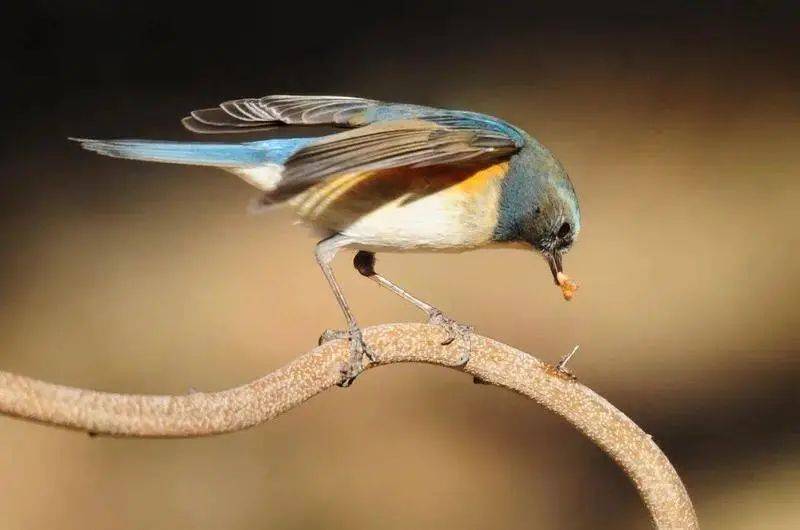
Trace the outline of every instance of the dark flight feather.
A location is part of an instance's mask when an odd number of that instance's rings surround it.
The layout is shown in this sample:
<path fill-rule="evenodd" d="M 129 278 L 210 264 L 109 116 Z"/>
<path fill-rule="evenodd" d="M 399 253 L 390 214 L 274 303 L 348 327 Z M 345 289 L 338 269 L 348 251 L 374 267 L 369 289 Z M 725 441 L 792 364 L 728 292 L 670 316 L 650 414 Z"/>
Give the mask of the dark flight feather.
<path fill-rule="evenodd" d="M 268 125 L 331 125 L 348 127 L 361 125 L 359 118 L 369 109 L 380 104 L 376 101 L 359 98 L 339 96 L 302 96 L 272 95 L 260 98 L 248 98 L 222 102 L 218 108 L 202 109 L 192 111 L 190 116 L 194 121 L 184 121 L 184 125 L 194 132 L 211 133 L 229 133 L 231 128 L 253 128 Z M 207 127 L 197 127 L 195 121 L 200 122 Z"/>
<path fill-rule="evenodd" d="M 511 139 L 495 132 L 477 129 L 449 129 L 424 120 L 396 120 L 371 125 L 358 129 L 325 137 L 297 152 L 286 161 L 280 188 L 301 189 L 335 175 L 373 171 L 399 167 L 420 167 L 447 163 L 482 162 L 488 163 L 509 156 L 519 148 Z"/>

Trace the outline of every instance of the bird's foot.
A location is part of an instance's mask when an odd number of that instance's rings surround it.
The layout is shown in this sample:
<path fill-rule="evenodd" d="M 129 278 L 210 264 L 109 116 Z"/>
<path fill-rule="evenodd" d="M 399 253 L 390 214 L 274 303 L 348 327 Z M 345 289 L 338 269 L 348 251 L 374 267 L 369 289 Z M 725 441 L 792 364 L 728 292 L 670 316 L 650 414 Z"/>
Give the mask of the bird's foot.
<path fill-rule="evenodd" d="M 435 310 L 429 313 L 429 319 L 427 323 L 441 327 L 446 332 L 446 338 L 440 343 L 443 345 L 448 345 L 455 342 L 460 346 L 461 355 L 455 366 L 464 366 L 469 362 L 471 353 L 471 339 L 474 329 L 472 326 L 458 322 L 448 317 L 438 310 Z"/>
<path fill-rule="evenodd" d="M 341 370 L 342 380 L 337 384 L 341 387 L 347 387 L 351 385 L 355 379 L 364 369 L 364 357 L 370 362 L 375 362 L 377 358 L 373 349 L 365 343 L 360 328 L 354 326 L 347 330 L 327 330 L 319 337 L 319 344 L 321 345 L 333 340 L 348 339 L 350 346 L 350 355 L 348 360 Z"/>
<path fill-rule="evenodd" d="M 349 339 L 350 335 L 348 331 L 343 330 L 331 329 L 326 329 L 320 336 L 318 340 L 318 345 L 322 345 L 328 342 L 336 340 Z"/>

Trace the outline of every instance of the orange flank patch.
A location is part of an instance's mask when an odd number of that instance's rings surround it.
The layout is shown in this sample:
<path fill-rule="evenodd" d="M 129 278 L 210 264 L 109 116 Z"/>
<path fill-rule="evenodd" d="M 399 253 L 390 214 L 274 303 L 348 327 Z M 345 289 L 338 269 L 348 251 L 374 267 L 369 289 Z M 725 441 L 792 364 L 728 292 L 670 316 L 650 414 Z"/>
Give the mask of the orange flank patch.
<path fill-rule="evenodd" d="M 502 162 L 488 167 L 482 168 L 467 178 L 458 183 L 455 187 L 455 189 L 466 194 L 475 194 L 483 192 L 487 186 L 504 177 L 508 170 L 509 162 Z"/>
<path fill-rule="evenodd" d="M 475 204 L 483 204 L 479 198 L 493 188 L 506 175 L 509 165 L 508 161 L 482 167 L 462 165 L 458 166 L 445 165 L 413 168 L 394 168 L 383 170 L 344 174 L 330 178 L 296 196 L 292 201 L 301 217 L 316 219 L 329 213 L 339 217 L 346 215 L 350 222 L 384 205 L 394 203 L 401 207 L 441 192 L 443 197 L 460 200 L 465 196 L 476 198 Z"/>

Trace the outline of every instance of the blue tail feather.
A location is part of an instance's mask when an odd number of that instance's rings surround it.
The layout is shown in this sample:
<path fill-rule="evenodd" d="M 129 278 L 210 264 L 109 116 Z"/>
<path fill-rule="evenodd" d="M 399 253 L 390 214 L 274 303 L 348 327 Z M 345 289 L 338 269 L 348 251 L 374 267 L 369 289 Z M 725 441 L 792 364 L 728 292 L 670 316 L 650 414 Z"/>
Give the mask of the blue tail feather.
<path fill-rule="evenodd" d="M 254 142 L 232 144 L 228 143 L 209 143 L 141 140 L 100 140 L 71 138 L 80 143 L 83 148 L 111 157 L 160 162 L 233 168 L 257 166 L 267 164 L 282 164 L 297 151 L 315 139 L 311 138 L 274 139 Z"/>

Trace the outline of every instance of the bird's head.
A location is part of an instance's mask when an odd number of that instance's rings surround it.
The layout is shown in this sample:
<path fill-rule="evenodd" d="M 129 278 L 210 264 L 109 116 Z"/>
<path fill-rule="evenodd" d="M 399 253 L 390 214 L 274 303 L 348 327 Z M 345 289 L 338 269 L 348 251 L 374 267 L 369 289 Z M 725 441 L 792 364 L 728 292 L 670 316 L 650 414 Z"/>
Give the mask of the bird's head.
<path fill-rule="evenodd" d="M 557 185 L 551 193 L 546 194 L 543 202 L 535 207 L 533 218 L 528 227 L 527 239 L 535 249 L 542 254 L 549 266 L 555 283 L 564 289 L 565 283 L 570 281 L 563 271 L 563 255 L 569 251 L 576 240 L 580 231 L 580 212 L 575 194 L 570 183 L 566 180 L 566 185 Z M 568 288 L 573 290 L 574 284 L 570 283 Z M 571 298 L 571 294 L 567 297 L 567 290 L 564 297 Z"/>
<path fill-rule="evenodd" d="M 512 164 L 512 170 L 505 181 L 496 236 L 498 240 L 526 243 L 530 245 L 546 259 L 555 282 L 561 288 L 565 298 L 570 299 L 577 286 L 563 271 L 563 255 L 570 250 L 577 238 L 581 227 L 581 217 L 577 198 L 571 182 L 564 168 L 548 149 L 531 139 L 528 148 L 519 154 Z"/>

